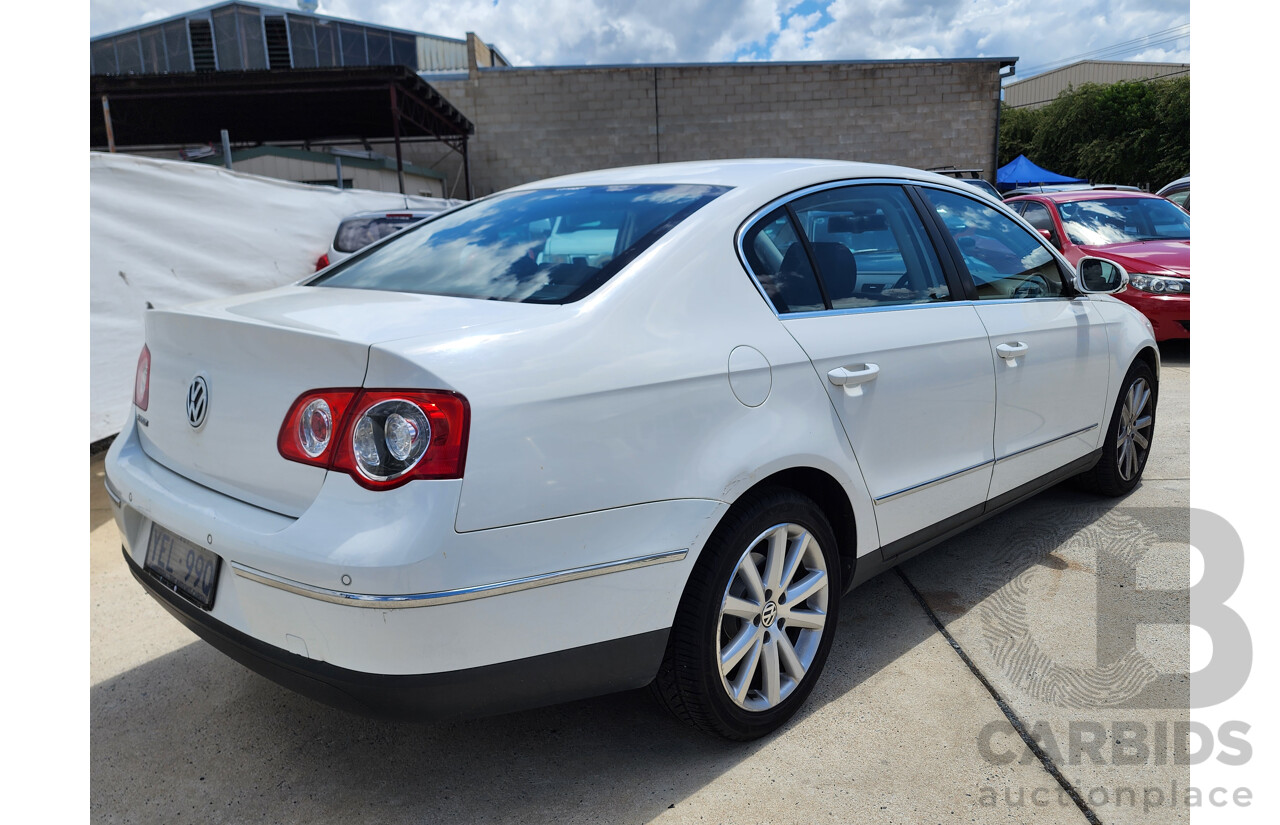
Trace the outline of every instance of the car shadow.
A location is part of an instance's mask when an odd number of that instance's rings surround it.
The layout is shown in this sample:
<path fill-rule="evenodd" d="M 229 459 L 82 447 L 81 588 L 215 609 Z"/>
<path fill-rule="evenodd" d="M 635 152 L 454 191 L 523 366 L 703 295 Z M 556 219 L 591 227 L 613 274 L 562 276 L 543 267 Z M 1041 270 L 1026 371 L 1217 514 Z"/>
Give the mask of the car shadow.
<path fill-rule="evenodd" d="M 1190 341 L 1186 339 L 1166 341 L 1158 345 L 1161 357 L 1161 363 L 1168 366 L 1185 367 L 1190 367 Z"/>
<path fill-rule="evenodd" d="M 135 821 L 166 821 L 174 810 L 216 811 L 233 821 L 311 821 L 336 819 L 345 812 L 363 820 L 377 807 L 379 821 L 579 821 L 648 822 L 772 743 L 774 736 L 744 745 L 706 736 L 673 719 L 643 690 L 478 720 L 431 724 L 371 720 L 313 702 L 246 670 L 204 643 L 196 641 L 91 687 L 91 808 L 94 821 L 125 817 Z M 909 624 L 881 614 L 874 605 L 889 598 L 919 614 L 899 582 L 882 576 L 861 588 L 842 619 L 827 669 L 802 718 L 831 699 L 842 696 L 922 642 L 934 630 L 917 614 Z M 900 630 L 889 634 L 876 626 L 888 619 Z"/>

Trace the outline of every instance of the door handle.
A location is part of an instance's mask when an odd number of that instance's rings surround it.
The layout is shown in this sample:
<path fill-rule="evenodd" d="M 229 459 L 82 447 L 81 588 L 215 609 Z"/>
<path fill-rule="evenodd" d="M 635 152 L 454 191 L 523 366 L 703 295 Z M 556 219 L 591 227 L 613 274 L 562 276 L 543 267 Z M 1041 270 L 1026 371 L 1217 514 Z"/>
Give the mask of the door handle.
<path fill-rule="evenodd" d="M 879 372 L 879 366 L 873 363 L 854 365 L 852 369 L 848 367 L 839 367 L 828 372 L 828 377 L 833 385 L 846 387 L 853 386 L 865 383 L 875 379 Z"/>
<path fill-rule="evenodd" d="M 1029 350 L 1029 346 L 1022 342 L 1015 342 L 1013 343 L 1003 343 L 996 346 L 996 350 L 1000 357 L 1007 359 L 1013 359 L 1025 354 Z"/>

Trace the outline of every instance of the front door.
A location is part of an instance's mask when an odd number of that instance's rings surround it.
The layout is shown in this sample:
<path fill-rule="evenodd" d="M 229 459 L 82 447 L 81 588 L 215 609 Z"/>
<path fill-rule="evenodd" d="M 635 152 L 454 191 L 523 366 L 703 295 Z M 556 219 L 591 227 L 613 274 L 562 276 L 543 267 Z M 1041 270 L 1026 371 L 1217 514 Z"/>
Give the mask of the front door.
<path fill-rule="evenodd" d="M 977 311 L 988 334 L 995 371 L 997 405 L 994 444 L 996 462 L 988 498 L 995 499 L 1087 455 L 1100 445 L 1107 417 L 1108 341 L 1103 319 L 1087 298 L 1076 297 L 1066 272 L 1041 239 L 992 206 L 949 191 L 922 187 L 920 191 L 934 208 L 955 244 L 954 248 L 972 282 Z"/>

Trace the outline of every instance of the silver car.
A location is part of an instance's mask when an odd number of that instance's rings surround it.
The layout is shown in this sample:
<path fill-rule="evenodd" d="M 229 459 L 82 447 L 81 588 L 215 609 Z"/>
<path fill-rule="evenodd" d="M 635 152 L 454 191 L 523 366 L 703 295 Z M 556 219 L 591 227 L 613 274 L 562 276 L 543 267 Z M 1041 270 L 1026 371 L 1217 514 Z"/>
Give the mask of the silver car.
<path fill-rule="evenodd" d="M 343 260 L 367 246 L 441 212 L 449 207 L 429 209 L 409 209 L 360 212 L 343 219 L 337 229 L 328 251 L 317 260 L 316 271 Z"/>

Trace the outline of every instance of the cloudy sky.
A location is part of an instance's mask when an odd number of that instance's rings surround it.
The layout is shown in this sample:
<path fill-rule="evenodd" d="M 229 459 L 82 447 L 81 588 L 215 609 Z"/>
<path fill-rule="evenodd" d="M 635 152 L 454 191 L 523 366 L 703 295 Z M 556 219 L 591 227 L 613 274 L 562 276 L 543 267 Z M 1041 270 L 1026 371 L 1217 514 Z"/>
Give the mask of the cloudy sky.
<path fill-rule="evenodd" d="M 454 37 L 473 31 L 495 46 L 515 65 L 562 65 L 655 62 L 933 58 L 1011 56 L 1020 58 L 1016 72 L 1022 77 L 1080 58 L 1190 62 L 1190 0 L 819 0 L 455 0 L 321 0 L 319 13 Z M 97 35 L 213 4 L 213 0 L 93 0 L 90 5 L 91 35 Z M 277 0 L 271 4 L 296 9 L 296 2 Z"/>

